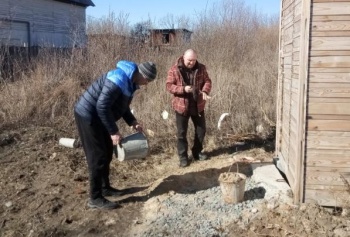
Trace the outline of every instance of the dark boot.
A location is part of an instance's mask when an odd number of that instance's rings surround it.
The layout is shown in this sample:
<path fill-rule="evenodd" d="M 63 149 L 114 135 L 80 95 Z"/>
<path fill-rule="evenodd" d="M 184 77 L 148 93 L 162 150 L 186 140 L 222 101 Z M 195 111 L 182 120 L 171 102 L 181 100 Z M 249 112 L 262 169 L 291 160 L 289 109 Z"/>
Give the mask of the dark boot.
<path fill-rule="evenodd" d="M 113 196 L 115 197 L 120 196 L 124 194 L 123 191 L 116 189 L 112 187 L 104 187 L 106 188 L 102 188 L 102 195 L 107 197 L 108 196 Z"/>
<path fill-rule="evenodd" d="M 88 207 L 92 208 L 101 209 L 115 209 L 119 207 L 120 207 L 120 205 L 116 203 L 112 202 L 108 200 L 103 197 L 99 197 L 101 198 L 91 199 L 90 199 L 88 203 Z"/>
<path fill-rule="evenodd" d="M 199 153 L 194 153 L 193 156 L 194 160 L 196 160 L 203 161 L 208 159 L 208 156 L 205 154 L 201 152 Z"/>
<path fill-rule="evenodd" d="M 179 166 L 182 167 L 187 167 L 189 164 L 188 158 L 186 157 L 182 158 L 180 158 L 180 162 Z"/>

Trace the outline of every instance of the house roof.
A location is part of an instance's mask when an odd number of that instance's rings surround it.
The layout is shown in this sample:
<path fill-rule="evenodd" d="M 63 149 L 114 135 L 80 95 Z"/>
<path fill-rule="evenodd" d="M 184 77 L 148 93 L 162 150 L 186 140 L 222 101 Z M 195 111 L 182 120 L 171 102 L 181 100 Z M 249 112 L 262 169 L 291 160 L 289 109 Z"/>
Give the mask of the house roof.
<path fill-rule="evenodd" d="M 193 32 L 183 28 L 184 29 L 151 29 L 151 31 L 156 32 L 168 33 L 171 32 L 178 32 L 180 31 L 189 33 L 193 33 Z"/>
<path fill-rule="evenodd" d="M 64 2 L 68 3 L 75 4 L 83 6 L 95 6 L 95 4 L 91 1 L 93 0 L 55 0 L 57 1 Z"/>

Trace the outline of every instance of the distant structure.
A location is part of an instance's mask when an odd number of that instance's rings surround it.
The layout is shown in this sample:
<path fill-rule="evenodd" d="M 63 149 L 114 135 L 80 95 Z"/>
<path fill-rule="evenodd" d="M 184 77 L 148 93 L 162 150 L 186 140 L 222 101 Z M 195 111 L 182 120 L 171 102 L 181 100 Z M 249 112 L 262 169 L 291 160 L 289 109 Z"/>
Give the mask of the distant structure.
<path fill-rule="evenodd" d="M 85 46 L 87 40 L 86 33 L 86 8 L 90 6 L 95 6 L 91 0 L 4 0 L 0 0 L 0 46 L 32 47 L 33 46 L 56 48 L 60 48 L 81 47 Z"/>
<path fill-rule="evenodd" d="M 149 43 L 151 47 L 161 47 L 178 46 L 178 45 L 191 42 L 191 36 L 193 32 L 190 31 L 186 29 L 151 29 L 150 32 L 150 39 Z"/>

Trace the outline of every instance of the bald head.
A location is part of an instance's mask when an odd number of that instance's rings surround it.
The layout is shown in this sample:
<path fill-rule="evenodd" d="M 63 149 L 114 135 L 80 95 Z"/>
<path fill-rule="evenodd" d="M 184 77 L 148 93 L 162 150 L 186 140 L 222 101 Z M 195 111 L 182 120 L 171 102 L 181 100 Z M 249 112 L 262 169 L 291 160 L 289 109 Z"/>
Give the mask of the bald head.
<path fill-rule="evenodd" d="M 183 56 L 184 62 L 185 67 L 189 68 L 193 68 L 196 63 L 197 59 L 197 54 L 194 49 L 189 49 L 185 51 Z"/>

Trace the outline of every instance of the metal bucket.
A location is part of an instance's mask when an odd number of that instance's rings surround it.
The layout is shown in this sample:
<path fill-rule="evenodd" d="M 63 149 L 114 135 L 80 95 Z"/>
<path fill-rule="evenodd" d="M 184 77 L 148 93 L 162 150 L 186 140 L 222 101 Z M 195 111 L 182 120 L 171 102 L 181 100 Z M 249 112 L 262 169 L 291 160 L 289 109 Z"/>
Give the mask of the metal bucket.
<path fill-rule="evenodd" d="M 226 172 L 228 173 L 224 173 L 220 174 L 219 179 L 220 187 L 223 195 L 223 199 L 225 203 L 231 204 L 235 204 L 240 202 L 244 200 L 245 187 L 246 179 L 246 175 L 240 173 Z"/>
<path fill-rule="evenodd" d="M 148 154 L 149 146 L 148 147 L 148 142 L 146 136 L 142 133 L 138 132 L 130 135 L 122 139 L 121 145 L 119 145 L 115 146 L 115 156 L 116 154 L 118 160 L 121 161 L 145 158 Z"/>

